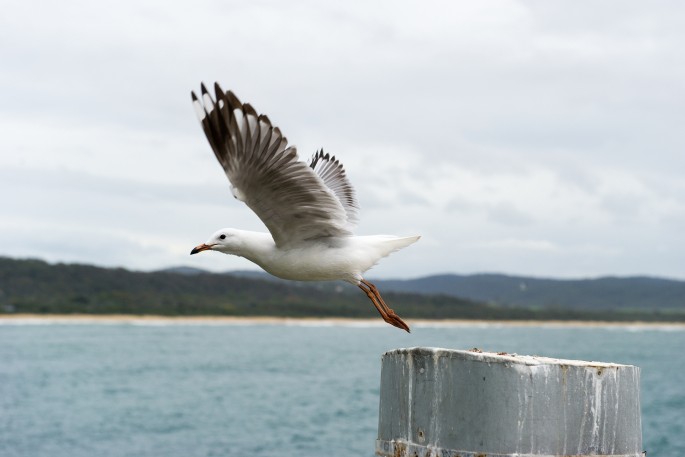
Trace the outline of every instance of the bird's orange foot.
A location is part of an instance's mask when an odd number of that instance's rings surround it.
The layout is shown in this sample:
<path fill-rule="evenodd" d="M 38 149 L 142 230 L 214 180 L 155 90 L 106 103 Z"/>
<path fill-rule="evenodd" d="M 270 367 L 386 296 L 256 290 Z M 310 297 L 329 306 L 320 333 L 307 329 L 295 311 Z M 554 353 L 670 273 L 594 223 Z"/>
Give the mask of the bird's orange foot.
<path fill-rule="evenodd" d="M 387 317 L 386 316 L 382 316 L 385 321 L 390 324 L 396 327 L 404 330 L 410 334 L 410 328 L 392 309 L 388 308 L 389 313 Z"/>
<path fill-rule="evenodd" d="M 410 328 L 384 301 L 375 285 L 362 279 L 358 287 L 363 290 L 369 299 L 370 299 L 385 322 L 396 327 L 404 330 L 410 333 Z"/>

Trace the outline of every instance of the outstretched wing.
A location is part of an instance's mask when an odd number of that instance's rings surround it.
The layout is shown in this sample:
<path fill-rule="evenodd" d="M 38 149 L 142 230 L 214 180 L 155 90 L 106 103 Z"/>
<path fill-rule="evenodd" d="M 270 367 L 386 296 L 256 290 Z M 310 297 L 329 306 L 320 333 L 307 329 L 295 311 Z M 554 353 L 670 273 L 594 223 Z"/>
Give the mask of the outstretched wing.
<path fill-rule="evenodd" d="M 258 114 L 250 104 L 242 104 L 232 92 L 225 92 L 215 83 L 216 102 L 202 84 L 201 89 L 201 99 L 191 92 L 193 102 L 207 138 L 218 160 L 232 184 L 234 196 L 248 205 L 265 224 L 279 247 L 292 246 L 304 241 L 325 237 L 350 235 L 345 209 L 333 192 L 305 162 L 299 161 L 295 147 L 287 147 L 287 141 L 278 128 L 273 127 L 267 116 Z"/>
<path fill-rule="evenodd" d="M 354 227 L 358 221 L 359 206 L 354 189 L 348 179 L 342 164 L 332 155 L 325 153 L 322 148 L 314 154 L 309 165 L 323 181 L 326 186 L 333 192 L 345 210 L 349 228 Z"/>

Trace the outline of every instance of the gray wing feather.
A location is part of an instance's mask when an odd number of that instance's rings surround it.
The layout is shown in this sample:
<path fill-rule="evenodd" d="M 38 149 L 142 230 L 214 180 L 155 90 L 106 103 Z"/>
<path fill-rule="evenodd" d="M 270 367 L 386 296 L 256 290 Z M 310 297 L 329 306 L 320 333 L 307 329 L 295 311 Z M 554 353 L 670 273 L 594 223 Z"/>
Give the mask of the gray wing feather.
<path fill-rule="evenodd" d="M 200 98 L 191 93 L 195 108 L 209 143 L 232 185 L 234 195 L 248 205 L 265 224 L 279 247 L 291 246 L 303 241 L 332 236 L 348 236 L 352 234 L 348 227 L 346 210 L 336 196 L 335 191 L 330 189 L 313 169 L 299 159 L 295 147 L 287 147 L 287 140 L 277 127 L 273 127 L 267 116 L 258 114 L 250 104 L 244 104 L 230 91 L 225 92 L 215 83 L 215 101 L 202 84 Z"/>
<path fill-rule="evenodd" d="M 314 154 L 310 162 L 310 167 L 314 170 L 324 183 L 336 196 L 345 210 L 348 224 L 349 227 L 354 227 L 358 221 L 359 206 L 354 189 L 348 179 L 345 171 L 341 163 L 332 155 L 325 153 L 322 148 Z"/>

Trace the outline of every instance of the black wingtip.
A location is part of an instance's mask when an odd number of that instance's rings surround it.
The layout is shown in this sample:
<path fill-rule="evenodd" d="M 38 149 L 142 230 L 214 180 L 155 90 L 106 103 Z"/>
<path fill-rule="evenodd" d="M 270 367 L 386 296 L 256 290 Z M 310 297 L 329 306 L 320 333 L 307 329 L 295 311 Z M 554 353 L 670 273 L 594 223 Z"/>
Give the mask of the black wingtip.
<path fill-rule="evenodd" d="M 242 103 L 238 97 L 230 90 L 225 93 L 225 95 L 229 103 L 232 107 L 233 109 L 242 107 Z"/>
<path fill-rule="evenodd" d="M 254 117 L 258 117 L 258 114 L 254 108 L 248 103 L 247 103 L 243 105 L 243 109 L 246 114 L 253 115 Z"/>
<path fill-rule="evenodd" d="M 218 99 L 224 95 L 224 91 L 223 90 L 218 82 L 215 82 L 214 85 L 215 92 L 217 99 Z"/>

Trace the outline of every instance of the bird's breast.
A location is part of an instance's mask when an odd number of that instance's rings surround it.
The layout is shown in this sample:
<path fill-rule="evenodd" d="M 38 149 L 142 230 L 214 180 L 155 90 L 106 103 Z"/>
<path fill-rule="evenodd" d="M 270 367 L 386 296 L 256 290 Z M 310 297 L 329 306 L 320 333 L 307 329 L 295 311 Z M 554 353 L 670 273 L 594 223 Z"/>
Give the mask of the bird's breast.
<path fill-rule="evenodd" d="M 356 265 L 354 252 L 342 247 L 336 248 L 313 246 L 314 247 L 283 250 L 276 250 L 270 258 L 266 259 L 261 266 L 272 275 L 285 279 L 303 281 L 342 280 L 353 280 L 359 269 Z"/>

